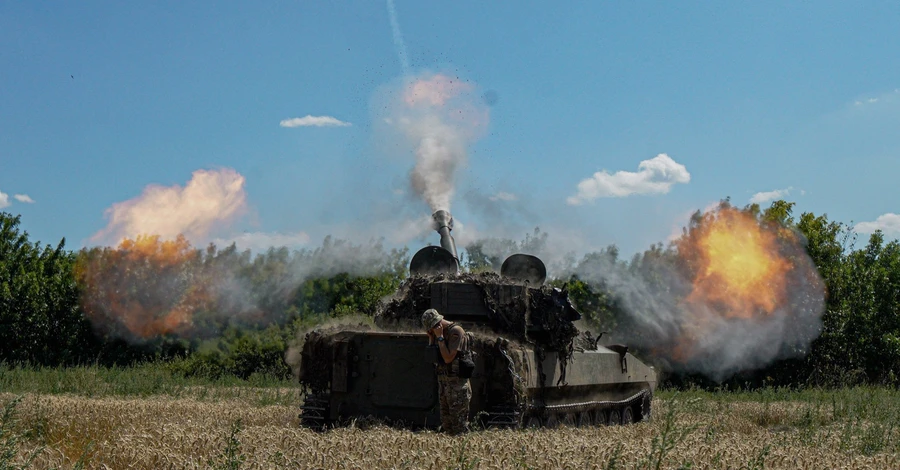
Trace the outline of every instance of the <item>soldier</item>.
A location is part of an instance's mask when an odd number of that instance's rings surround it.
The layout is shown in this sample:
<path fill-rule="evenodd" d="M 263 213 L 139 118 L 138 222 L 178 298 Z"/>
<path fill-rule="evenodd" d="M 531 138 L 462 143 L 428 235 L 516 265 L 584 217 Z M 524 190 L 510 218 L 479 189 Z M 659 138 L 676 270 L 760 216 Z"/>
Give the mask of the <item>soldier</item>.
<path fill-rule="evenodd" d="M 472 394 L 469 378 L 459 377 L 460 358 L 469 348 L 467 336 L 462 327 L 447 321 L 434 309 L 429 309 L 422 314 L 422 323 L 427 332 L 430 346 L 436 343 L 440 354 L 436 369 L 438 378 L 442 426 L 443 431 L 453 434 L 465 433 L 468 428 L 469 405 Z"/>

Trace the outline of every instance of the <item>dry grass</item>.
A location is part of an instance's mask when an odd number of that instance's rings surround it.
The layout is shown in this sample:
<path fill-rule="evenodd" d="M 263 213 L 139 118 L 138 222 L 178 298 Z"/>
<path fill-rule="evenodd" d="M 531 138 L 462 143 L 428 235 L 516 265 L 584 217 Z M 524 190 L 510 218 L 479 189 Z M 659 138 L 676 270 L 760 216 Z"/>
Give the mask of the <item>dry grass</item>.
<path fill-rule="evenodd" d="M 316 433 L 298 427 L 296 406 L 262 405 L 251 400 L 214 401 L 160 396 L 147 398 L 95 398 L 49 395 L 26 395 L 17 407 L 18 459 L 43 446 L 31 468 L 73 468 L 84 462 L 86 468 L 366 468 L 816 468 L 900 468 L 894 429 L 880 433 L 881 447 L 866 447 L 866 440 L 874 423 L 833 419 L 832 412 L 797 402 L 754 402 L 672 398 L 655 401 L 655 420 L 631 426 L 525 431 L 483 431 L 456 438 L 430 432 L 413 432 L 379 428 L 367 430 L 348 428 Z M 0 403 L 8 403 L 14 396 L 0 394 Z M 848 421 L 856 428 L 847 432 Z"/>

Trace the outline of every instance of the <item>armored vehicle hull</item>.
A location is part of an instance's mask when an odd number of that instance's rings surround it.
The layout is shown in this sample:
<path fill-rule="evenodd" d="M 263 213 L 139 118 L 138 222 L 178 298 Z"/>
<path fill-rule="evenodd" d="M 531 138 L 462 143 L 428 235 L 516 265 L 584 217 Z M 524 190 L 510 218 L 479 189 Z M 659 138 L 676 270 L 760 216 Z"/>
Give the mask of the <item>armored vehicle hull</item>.
<path fill-rule="evenodd" d="M 570 302 L 566 290 L 544 285 L 547 271 L 541 260 L 529 254 L 514 254 L 506 259 L 499 273 L 460 274 L 455 244 L 451 235 L 452 217 L 445 211 L 436 211 L 433 217 L 442 245 L 419 249 L 410 262 L 410 277 L 389 301 L 384 302 L 374 321 L 387 332 L 361 331 L 314 331 L 307 334 L 301 356 L 300 381 L 307 393 L 300 417 L 304 425 L 319 428 L 368 417 L 413 428 L 437 428 L 441 420 L 435 364 L 440 359 L 436 347 L 429 347 L 426 334 L 391 332 L 421 330 L 421 314 L 427 309 L 435 309 L 448 321 L 459 323 L 467 332 L 475 334 L 468 343 L 475 356 L 469 419 L 490 426 L 554 426 L 561 423 L 580 424 L 625 424 L 648 418 L 657 378 L 655 371 L 628 353 L 628 348 L 620 345 L 599 346 L 596 338 L 578 331 L 573 322 L 582 317 Z"/>
<path fill-rule="evenodd" d="M 603 424 L 626 424 L 648 418 L 651 398 L 657 383 L 656 372 L 625 351 L 617 352 L 601 346 L 593 350 L 575 350 L 567 361 L 561 361 L 555 352 L 543 352 L 496 337 L 492 341 L 479 334 L 475 342 L 476 366 L 471 382 L 473 394 L 470 406 L 470 419 L 488 426 L 510 427 Z M 440 424 L 438 388 L 434 367 L 437 352 L 428 346 L 425 334 L 343 331 L 307 339 L 303 361 L 325 361 L 318 369 L 308 367 L 308 372 L 320 374 L 314 379 L 304 376 L 303 383 L 315 385 L 309 389 L 300 417 L 303 425 L 318 428 L 345 424 L 355 419 L 374 418 L 386 423 L 413 428 L 437 428 Z"/>

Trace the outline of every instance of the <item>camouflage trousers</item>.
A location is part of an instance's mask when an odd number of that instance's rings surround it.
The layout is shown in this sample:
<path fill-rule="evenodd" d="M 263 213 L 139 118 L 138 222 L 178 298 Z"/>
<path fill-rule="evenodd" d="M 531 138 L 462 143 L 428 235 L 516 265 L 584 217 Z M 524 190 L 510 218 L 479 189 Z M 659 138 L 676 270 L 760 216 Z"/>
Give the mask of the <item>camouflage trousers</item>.
<path fill-rule="evenodd" d="M 458 434 L 468 431 L 468 424 L 469 406 L 472 395 L 471 387 L 468 379 L 451 376 L 439 375 L 438 377 L 442 427 L 442 431 L 452 434 Z"/>

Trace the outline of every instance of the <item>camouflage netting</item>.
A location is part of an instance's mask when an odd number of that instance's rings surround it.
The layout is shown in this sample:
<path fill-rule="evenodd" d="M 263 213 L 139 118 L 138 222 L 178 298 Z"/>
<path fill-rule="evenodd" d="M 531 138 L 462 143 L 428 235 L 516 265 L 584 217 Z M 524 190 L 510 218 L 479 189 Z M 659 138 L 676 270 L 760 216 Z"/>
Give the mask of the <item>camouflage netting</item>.
<path fill-rule="evenodd" d="M 522 364 L 516 363 L 518 355 L 509 353 L 519 350 L 532 349 L 542 358 L 549 352 L 557 352 L 561 369 L 560 381 L 564 382 L 566 366 L 576 346 L 580 349 L 594 339 L 582 338 L 573 322 L 581 317 L 571 304 L 565 291 L 546 286 L 523 288 L 521 295 L 509 295 L 509 288 L 514 282 L 495 273 L 489 273 L 424 276 L 409 277 L 399 288 L 395 295 L 381 304 L 375 318 L 376 326 L 385 331 L 401 331 L 422 332 L 421 314 L 431 306 L 431 287 L 434 282 L 448 281 L 469 284 L 480 288 L 488 316 L 487 320 L 466 327 L 475 335 L 474 350 L 493 356 L 504 357 L 497 363 L 510 364 L 509 380 L 513 380 L 521 371 Z M 338 326 L 311 331 L 306 336 L 301 358 L 301 383 L 314 393 L 328 391 L 331 379 L 332 345 L 343 337 L 341 332 L 366 331 L 371 329 L 358 327 Z M 524 394 L 523 384 L 515 382 L 508 389 L 514 394 L 502 401 L 521 405 Z M 506 295 L 500 294 L 506 288 Z M 574 344 L 578 336 L 578 345 Z"/>
<path fill-rule="evenodd" d="M 421 330 L 420 319 L 422 312 L 431 307 L 431 285 L 436 282 L 445 281 L 459 282 L 477 286 L 482 290 L 484 301 L 490 316 L 487 327 L 496 334 L 501 334 L 521 343 L 534 345 L 549 351 L 555 351 L 567 358 L 571 356 L 573 340 L 579 332 L 572 322 L 581 317 L 569 301 L 566 292 L 548 286 L 528 287 L 525 295 L 502 300 L 500 289 L 514 283 L 494 272 L 474 274 L 469 273 L 411 277 L 404 282 L 393 297 L 381 305 L 375 317 L 375 323 L 386 329 L 395 328 Z"/>
<path fill-rule="evenodd" d="M 574 349 L 580 352 L 597 350 L 602 333 L 594 338 L 591 332 L 586 330 L 582 332 L 577 336 L 575 338 L 573 344 Z"/>
<path fill-rule="evenodd" d="M 510 341 L 504 338 L 479 334 L 475 334 L 473 349 L 484 356 L 484 363 L 489 364 L 493 367 L 499 367 L 504 370 L 490 370 L 486 371 L 494 382 L 492 392 L 491 401 L 496 405 L 505 405 L 515 410 L 520 411 L 526 407 L 527 401 L 526 385 L 523 377 L 525 373 L 525 365 L 522 361 L 526 348 L 514 341 Z"/>

